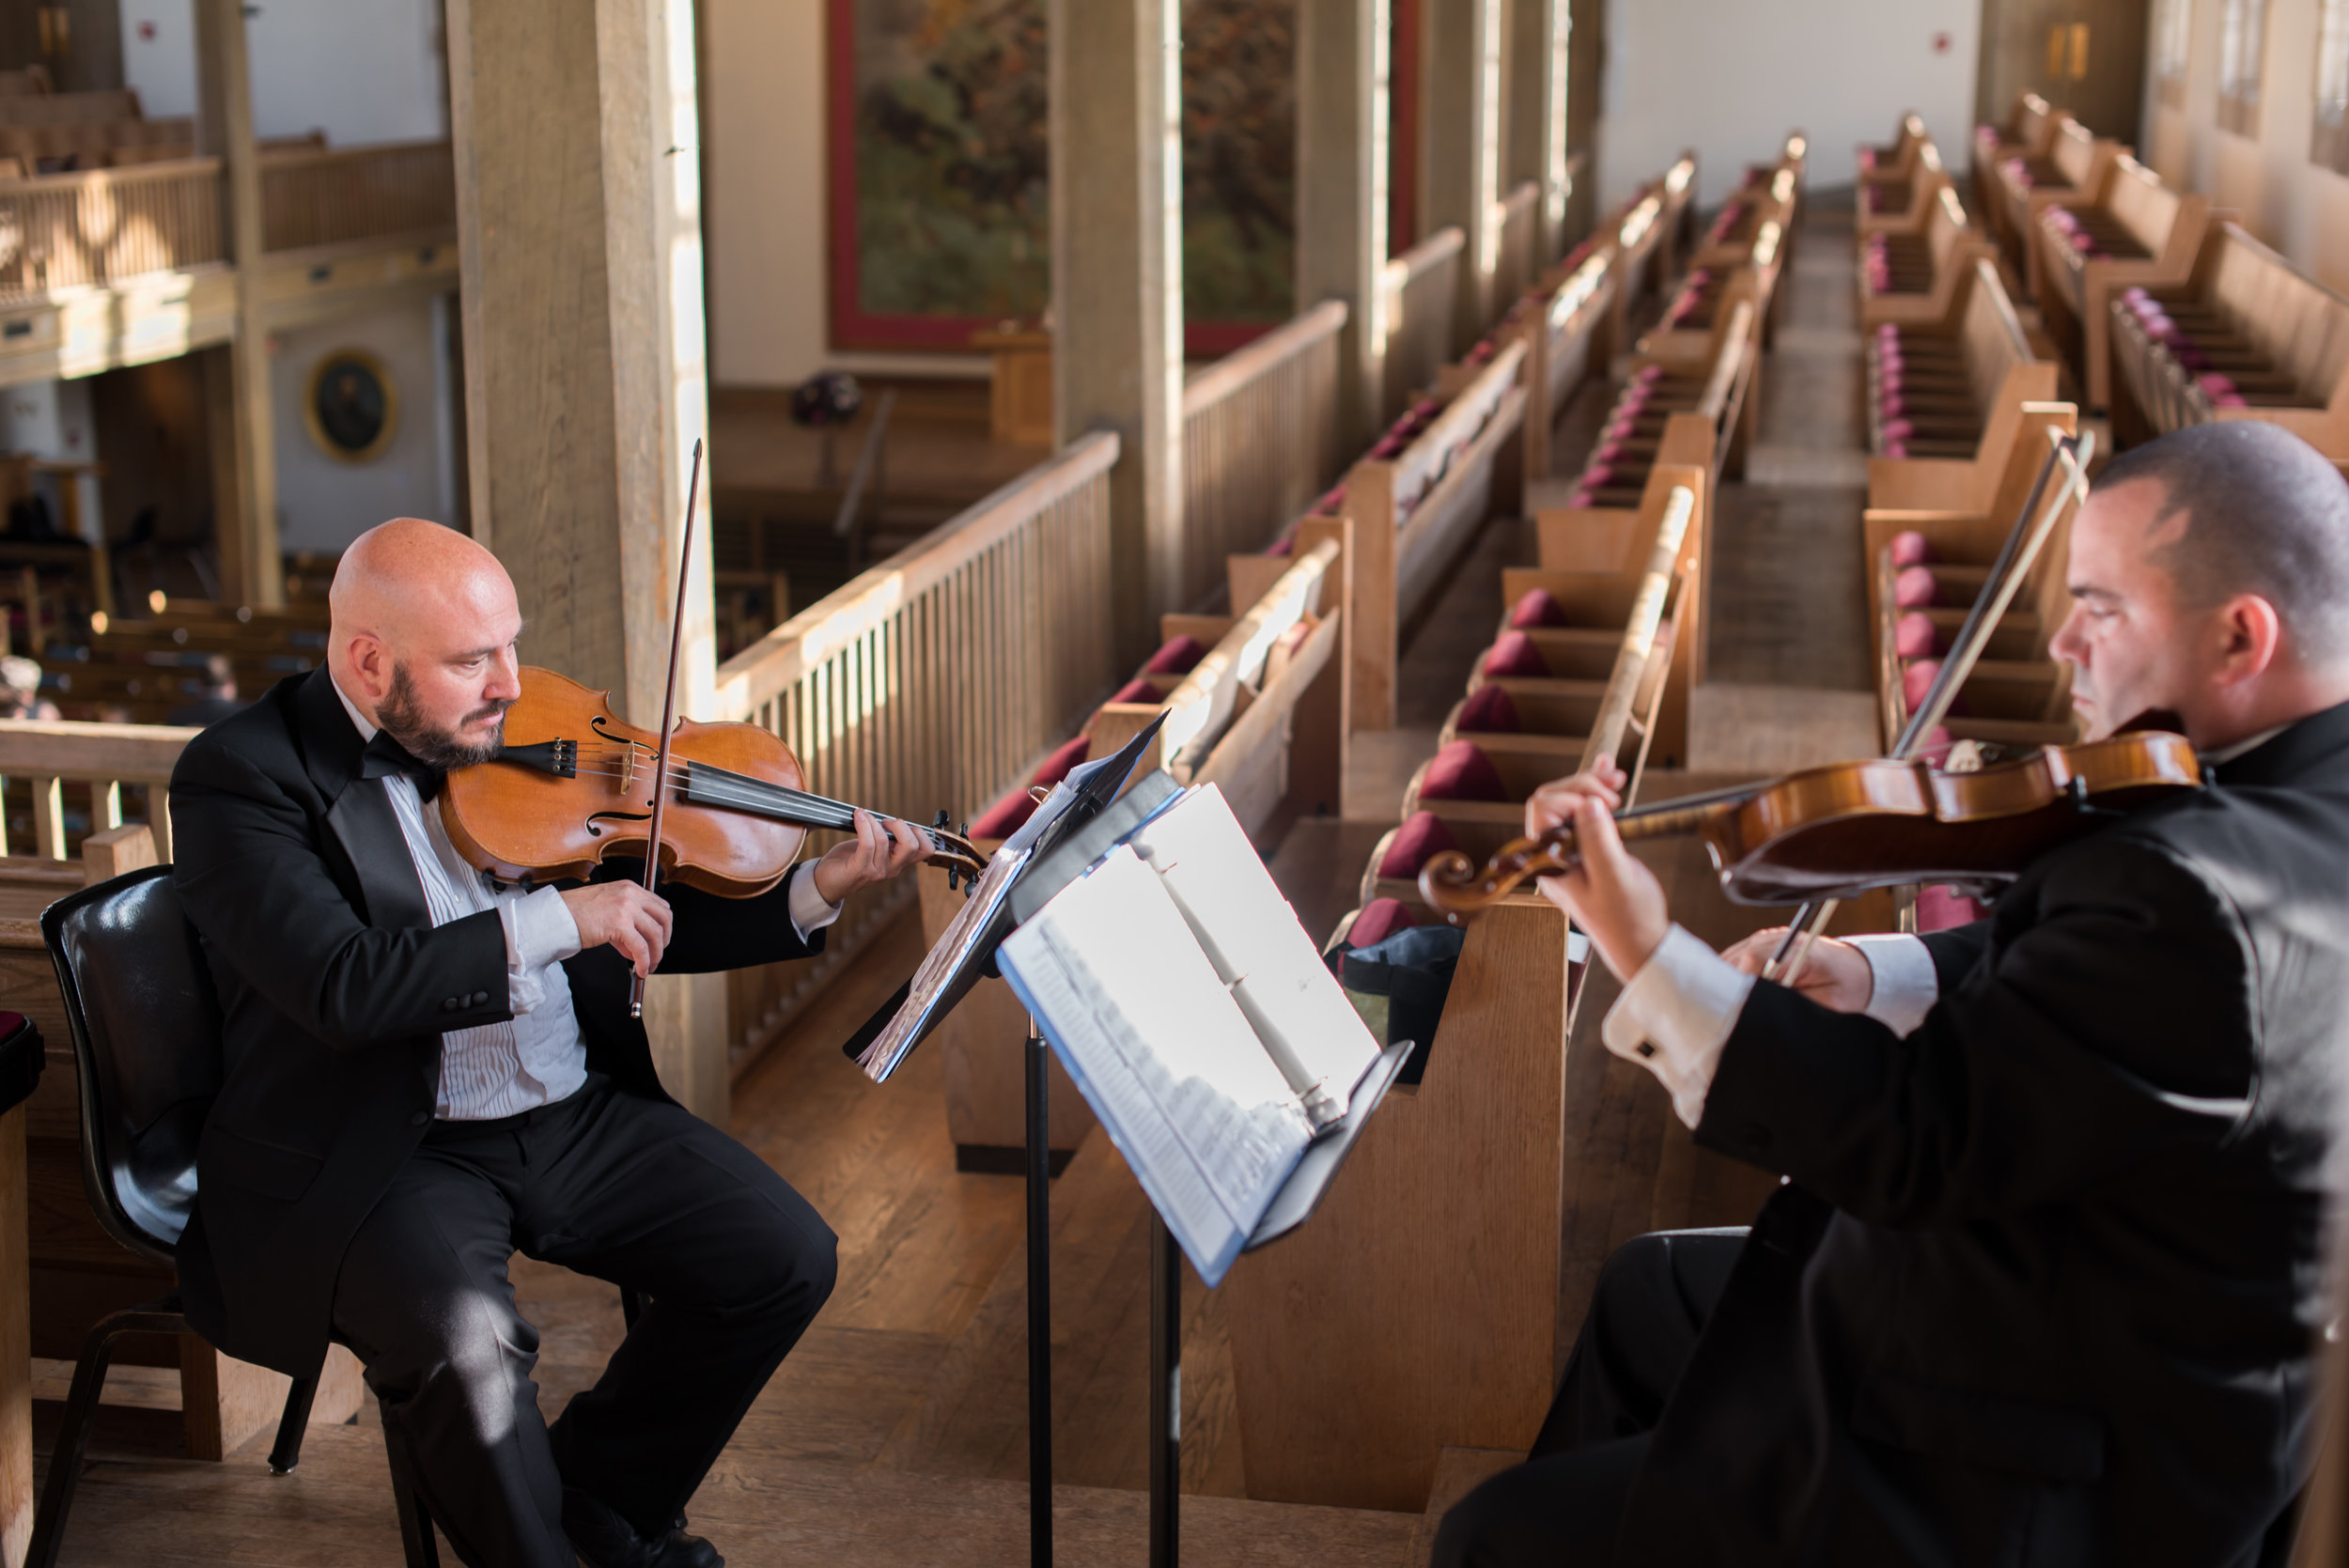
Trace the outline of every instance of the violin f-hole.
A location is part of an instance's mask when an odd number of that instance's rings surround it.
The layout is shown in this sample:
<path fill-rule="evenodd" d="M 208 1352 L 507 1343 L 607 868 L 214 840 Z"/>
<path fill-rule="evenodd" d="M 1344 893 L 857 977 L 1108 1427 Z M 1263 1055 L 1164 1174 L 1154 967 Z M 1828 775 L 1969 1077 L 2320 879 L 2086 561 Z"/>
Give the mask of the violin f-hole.
<path fill-rule="evenodd" d="M 601 837 L 605 830 L 599 824 L 607 819 L 616 822 L 627 822 L 641 823 L 648 820 L 650 813 L 638 813 L 612 810 L 593 813 L 586 817 L 584 824 L 588 832 L 594 836 Z"/>

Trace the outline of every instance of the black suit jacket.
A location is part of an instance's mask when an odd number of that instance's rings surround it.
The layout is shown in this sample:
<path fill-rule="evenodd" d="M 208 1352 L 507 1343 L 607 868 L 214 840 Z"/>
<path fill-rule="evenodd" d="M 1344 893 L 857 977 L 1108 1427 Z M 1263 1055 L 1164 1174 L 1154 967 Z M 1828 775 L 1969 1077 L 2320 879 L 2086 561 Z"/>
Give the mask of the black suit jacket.
<path fill-rule="evenodd" d="M 348 1240 L 428 1129 L 436 1101 L 442 1032 L 509 1018 L 505 935 L 494 910 L 433 926 L 406 842 L 381 784 L 363 779 L 360 737 L 322 670 L 282 681 L 252 707 L 205 731 L 183 752 L 171 784 L 175 887 L 205 949 L 224 1015 L 225 1080 L 199 1143 L 197 1198 L 177 1258 L 191 1324 L 226 1353 L 300 1376 L 314 1373 L 328 1341 L 333 1286 Z M 725 901 L 676 884 L 662 889 L 675 915 L 663 972 L 711 971 L 806 955 L 823 945 L 801 941 L 786 912 L 788 879 L 759 899 Z M 629 966 L 609 946 L 582 953 L 565 964 L 590 1067 L 637 1095 L 663 1099 L 642 1023 L 628 1015 Z M 614 862 L 599 877 L 640 876 L 642 863 Z"/>
<path fill-rule="evenodd" d="M 1791 1177 L 1764 1213 L 1657 1431 L 1626 1515 L 1618 1562 L 2253 1564 L 2262 1560 L 2310 1465 L 2314 1337 L 2331 1314 L 2320 1266 L 2323 1217 L 2341 1141 L 2341 1080 L 2349 1068 L 2349 706 L 2316 714 L 2217 771 L 2216 786 L 2127 816 L 2032 865 L 1981 923 L 1927 939 L 1942 984 L 1939 1003 L 1906 1040 L 1867 1017 L 1830 1013 L 1778 986 L 1757 986 L 1723 1049 L 1696 1138 Z"/>

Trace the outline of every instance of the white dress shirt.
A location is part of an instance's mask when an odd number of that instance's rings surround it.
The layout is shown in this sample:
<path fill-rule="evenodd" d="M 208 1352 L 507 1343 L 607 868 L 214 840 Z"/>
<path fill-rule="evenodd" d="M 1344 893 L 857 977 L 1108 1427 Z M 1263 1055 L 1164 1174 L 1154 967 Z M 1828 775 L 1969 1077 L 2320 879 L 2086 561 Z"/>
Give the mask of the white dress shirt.
<path fill-rule="evenodd" d="M 1675 923 L 1655 953 L 1626 986 L 1602 1023 L 1601 1036 L 1609 1051 L 1649 1067 L 1671 1094 L 1676 1114 L 1692 1129 L 1699 1124 L 1721 1052 L 1755 982 Z M 1894 934 L 1843 938 L 1859 949 L 1873 970 L 1873 995 L 1863 1012 L 1904 1036 L 1920 1025 L 1937 999 L 1939 983 L 1927 947 L 1915 936 Z"/>
<path fill-rule="evenodd" d="M 562 962 L 581 951 L 579 931 L 560 891 L 548 886 L 528 891 L 498 884 L 464 860 L 448 837 L 438 811 L 428 810 L 411 777 L 393 773 L 379 780 L 400 825 L 435 926 L 495 908 L 506 935 L 510 1020 L 444 1032 L 435 1115 L 444 1121 L 493 1120 L 562 1100 L 577 1091 L 585 1079 L 585 1051 Z M 836 919 L 841 908 L 824 901 L 812 877 L 795 869 L 787 895 L 789 916 L 803 939 Z M 336 684 L 334 691 L 365 744 L 379 732 Z"/>
<path fill-rule="evenodd" d="M 1719 1057 L 1754 982 L 1676 924 L 1650 959 L 1630 981 L 1602 1023 L 1601 1037 L 1610 1052 L 1648 1066 L 1671 1093 L 1676 1114 L 1692 1129 L 1698 1125 Z M 1920 1026 L 1938 999 L 1938 979 L 1928 949 L 1919 938 L 1905 933 L 1842 938 L 1860 950 L 1874 977 L 1871 1000 L 1863 1011 L 1904 1037 Z M 2200 761 L 2206 769 L 2232 761 L 2280 735 L 2288 723 L 2201 753 Z"/>

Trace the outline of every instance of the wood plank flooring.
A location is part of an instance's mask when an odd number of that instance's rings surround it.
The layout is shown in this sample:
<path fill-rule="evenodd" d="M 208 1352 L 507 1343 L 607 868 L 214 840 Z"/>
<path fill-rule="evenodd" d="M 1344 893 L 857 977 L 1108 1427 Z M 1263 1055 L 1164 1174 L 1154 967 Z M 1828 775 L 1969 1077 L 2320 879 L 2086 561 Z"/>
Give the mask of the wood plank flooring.
<path fill-rule="evenodd" d="M 736 1090 L 732 1130 L 807 1195 L 840 1234 L 840 1281 L 832 1301 L 754 1407 L 689 1513 L 738 1563 L 975 1564 L 1018 1560 L 1025 1549 L 1025 1312 L 1020 1181 L 956 1172 L 937 1056 L 917 1053 L 888 1086 L 870 1085 L 836 1048 L 919 957 L 919 931 L 910 919 L 879 939 Z M 1735 484 L 1725 487 L 1714 579 L 1713 682 L 1695 695 L 1693 762 L 1744 778 L 1873 750 L 1859 577 L 1859 491 L 1832 487 Z M 386 1564 L 400 1559 L 373 1408 L 355 1426 L 314 1428 L 302 1467 L 274 1479 L 262 1467 L 266 1435 L 219 1466 L 179 1458 L 163 1423 L 122 1409 L 102 1425 L 64 1548 L 68 1564 Z M 1096 1134 L 1053 1185 L 1055 1518 L 1066 1561 L 1143 1560 L 1148 1211 L 1115 1150 Z M 1300 822 L 1273 860 L 1275 877 L 1316 937 L 1352 906 L 1355 878 L 1500 615 L 1499 567 L 1532 559 L 1530 530 L 1504 519 L 1481 536 L 1401 660 L 1398 730 L 1357 738 L 1343 816 Z M 1584 1119 L 1571 1129 L 1567 1266 L 1559 1308 L 1561 1343 L 1574 1330 L 1598 1262 L 1623 1237 L 1656 1225 L 1747 1213 L 1770 1179 L 1694 1152 L 1649 1077 L 1593 1048 L 1579 1032 L 1568 1057 Z M 1433 1519 L 1244 1500 L 1224 1306 L 1190 1280 L 1184 1300 L 1185 1550 L 1193 1563 L 1401 1565 L 1424 1561 Z M 1785 451 L 1849 455 L 1858 445 L 1837 380 L 1858 365 L 1823 259 L 1848 254 L 1848 214 L 1812 213 L 1781 339 L 1764 374 L 1765 442 Z M 594 1380 L 621 1334 L 616 1291 L 561 1270 L 516 1259 L 517 1297 L 542 1335 L 537 1382 L 549 1416 Z M 1460 1451 L 1438 1466 L 1438 1510 L 1508 1457 Z M 1603 397 L 1592 393 L 1564 423 L 1560 471 L 1577 468 Z M 1707 924 L 1701 865 L 1668 863 L 1682 918 Z M 1594 1028 L 1611 989 L 1596 972 L 1581 1020 Z"/>

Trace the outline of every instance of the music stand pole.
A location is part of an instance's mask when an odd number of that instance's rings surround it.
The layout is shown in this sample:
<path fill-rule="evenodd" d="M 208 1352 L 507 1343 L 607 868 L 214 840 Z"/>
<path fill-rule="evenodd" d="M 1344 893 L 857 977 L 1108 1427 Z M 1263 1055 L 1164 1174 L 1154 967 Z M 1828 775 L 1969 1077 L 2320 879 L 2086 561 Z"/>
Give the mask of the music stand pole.
<path fill-rule="evenodd" d="M 1179 1550 L 1178 1505 L 1180 1472 L 1180 1364 L 1182 1255 L 1169 1229 L 1154 1205 L 1152 1209 L 1151 1346 L 1152 1380 L 1150 1396 L 1149 1487 L 1149 1561 L 1152 1568 L 1175 1568 Z"/>
<path fill-rule="evenodd" d="M 1024 1050 L 1025 1089 L 1027 1314 L 1029 1408 L 1029 1458 L 1032 1568 L 1051 1568 L 1052 1554 L 1051 1429 L 1049 1238 L 1049 1048 L 1032 1017 Z"/>

